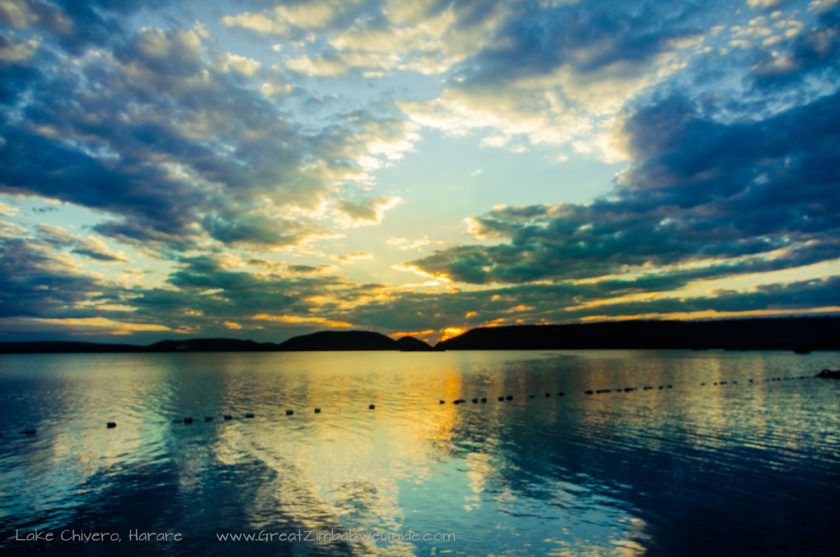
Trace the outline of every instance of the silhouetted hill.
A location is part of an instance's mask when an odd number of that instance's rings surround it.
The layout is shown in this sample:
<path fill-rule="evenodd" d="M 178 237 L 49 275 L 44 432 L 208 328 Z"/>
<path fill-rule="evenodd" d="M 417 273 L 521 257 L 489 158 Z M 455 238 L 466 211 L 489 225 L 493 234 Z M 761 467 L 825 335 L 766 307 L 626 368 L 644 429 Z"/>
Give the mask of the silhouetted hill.
<path fill-rule="evenodd" d="M 737 319 L 706 321 L 629 321 L 580 324 L 512 326 L 474 329 L 440 343 L 436 346 L 448 350 L 471 349 L 622 349 L 711 349 L 752 350 L 768 349 L 801 350 L 840 349 L 840 317 L 793 317 L 780 318 Z"/>
<path fill-rule="evenodd" d="M 158 352 L 179 352 L 183 351 L 198 352 L 211 352 L 216 351 L 220 352 L 251 351 L 268 351 L 277 349 L 277 345 L 272 343 L 260 343 L 250 340 L 231 339 L 219 338 L 213 338 L 209 339 L 195 339 L 169 340 L 161 341 L 145 347 L 145 351 Z"/>
<path fill-rule="evenodd" d="M 402 351 L 430 351 L 434 349 L 425 342 L 414 337 L 408 336 L 404 336 L 396 341 L 397 348 Z"/>
<path fill-rule="evenodd" d="M 362 331 L 323 331 L 311 334 L 294 337 L 285 341 L 278 346 L 278 350 L 291 351 L 334 350 L 398 350 L 398 342 L 378 332 Z"/>
<path fill-rule="evenodd" d="M 794 350 L 803 354 L 813 350 L 840 350 L 840 317 L 793 317 L 697 321 L 633 321 L 556 325 L 531 325 L 474 329 L 438 344 L 433 348 L 412 336 L 395 340 L 376 332 L 366 331 L 325 331 L 291 338 L 279 344 L 236 339 L 184 339 L 160 341 L 149 346 L 65 341 L 0 342 L 0 353 L 187 352 L 362 350 L 400 350 L 407 351 L 480 349 L 706 349 L 753 350 Z"/>
<path fill-rule="evenodd" d="M 0 343 L 0 353 L 89 353 L 142 352 L 146 350 L 144 346 L 125 344 L 96 343 L 67 341 L 24 341 L 22 342 L 6 342 Z"/>

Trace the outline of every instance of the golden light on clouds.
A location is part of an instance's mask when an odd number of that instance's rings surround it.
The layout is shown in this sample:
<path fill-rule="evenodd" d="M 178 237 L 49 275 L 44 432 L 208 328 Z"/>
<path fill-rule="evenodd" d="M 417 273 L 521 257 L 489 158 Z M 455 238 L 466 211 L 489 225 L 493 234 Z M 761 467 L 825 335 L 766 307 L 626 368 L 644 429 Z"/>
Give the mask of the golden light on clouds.
<path fill-rule="evenodd" d="M 353 327 L 352 323 L 314 316 L 282 315 L 274 315 L 263 313 L 253 315 L 253 320 L 264 321 L 287 324 L 296 324 L 319 325 L 334 328 L 349 328 Z"/>

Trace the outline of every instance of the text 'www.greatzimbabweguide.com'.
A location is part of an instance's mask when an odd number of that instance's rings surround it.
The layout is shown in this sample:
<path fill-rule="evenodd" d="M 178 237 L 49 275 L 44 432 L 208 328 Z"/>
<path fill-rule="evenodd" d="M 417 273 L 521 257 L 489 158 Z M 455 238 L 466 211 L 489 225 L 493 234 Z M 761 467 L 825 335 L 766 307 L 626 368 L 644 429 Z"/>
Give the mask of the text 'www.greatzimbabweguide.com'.
<path fill-rule="evenodd" d="M 326 530 L 302 530 L 275 532 L 265 530 L 246 532 L 217 532 L 216 537 L 219 542 L 261 542 L 298 543 L 303 542 L 322 543 L 345 542 L 371 542 L 375 543 L 406 542 L 421 542 L 430 543 L 455 541 L 455 534 L 446 532 L 428 533 L 420 533 L 410 529 L 404 532 L 390 532 L 378 533 Z"/>

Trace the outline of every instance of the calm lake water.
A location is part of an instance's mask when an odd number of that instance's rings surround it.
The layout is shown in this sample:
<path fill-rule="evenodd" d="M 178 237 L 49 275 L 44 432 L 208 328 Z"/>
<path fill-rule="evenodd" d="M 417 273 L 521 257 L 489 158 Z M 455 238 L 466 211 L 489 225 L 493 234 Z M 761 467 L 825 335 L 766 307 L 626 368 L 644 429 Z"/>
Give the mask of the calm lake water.
<path fill-rule="evenodd" d="M 207 555 L 653 555 L 658 556 L 773 555 L 837 555 L 837 511 L 840 506 L 840 381 L 813 379 L 817 370 L 840 365 L 840 353 L 809 354 L 664 351 L 535 351 L 531 352 L 133 354 L 1 356 L 0 367 L 0 553 Z M 133 540 L 132 532 L 181 533 L 181 541 L 151 542 Z M 61 541 L 60 537 L 89 535 L 107 531 L 108 541 Z M 36 531 L 54 535 L 54 541 L 14 541 Z M 219 541 L 219 535 L 259 535 L 263 541 Z M 585 390 L 639 387 L 637 391 L 586 395 Z M 189 415 L 193 424 L 172 422 Z"/>

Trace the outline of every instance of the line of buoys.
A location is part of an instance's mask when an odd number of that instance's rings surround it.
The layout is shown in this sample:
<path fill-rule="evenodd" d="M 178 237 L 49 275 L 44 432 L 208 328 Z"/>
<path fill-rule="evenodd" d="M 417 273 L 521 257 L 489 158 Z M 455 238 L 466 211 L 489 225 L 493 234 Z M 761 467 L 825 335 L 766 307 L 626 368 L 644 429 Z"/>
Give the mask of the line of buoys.
<path fill-rule="evenodd" d="M 637 391 L 639 387 L 626 387 L 615 389 L 608 388 L 593 390 L 589 389 L 584 391 L 585 395 L 616 393 L 627 393 Z M 764 378 L 764 382 L 775 382 L 807 379 L 811 376 L 799 375 L 801 376 L 784 376 Z M 172 423 L 182 423 L 188 425 L 193 424 L 194 420 L 190 415 L 186 417 L 172 419 Z M 714 382 L 711 385 L 719 385 L 738 384 L 738 380 L 723 380 Z M 470 399 L 473 404 L 484 403 L 488 401 L 488 397 L 474 397 Z M 37 429 L 24 429 L 20 433 L 27 436 L 33 436 L 37 434 Z M 501 402 L 514 400 L 514 395 L 500 395 L 497 400 Z M 115 421 L 110 421 L 106 423 L 106 429 L 114 429 L 118 426 Z M 226 413 L 221 416 L 226 422 L 234 419 L 231 414 Z M 659 390 L 674 388 L 672 384 L 658 385 Z M 243 417 L 250 419 L 255 417 L 254 412 L 246 412 Z M 468 401 L 459 398 L 452 402 L 456 405 L 465 403 Z M 204 416 L 204 422 L 214 422 L 214 416 Z M 645 391 L 654 390 L 654 386 L 646 385 L 640 388 Z M 294 415 L 294 410 L 288 408 L 284 413 L 288 416 Z M 318 414 L 322 413 L 321 407 L 315 407 L 313 413 Z M 368 410 L 376 410 L 376 404 L 368 404 Z M 548 398 L 552 397 L 552 392 L 545 392 L 543 397 Z M 561 397 L 566 394 L 562 391 L 558 391 L 555 396 Z M 754 378 L 747 378 L 748 383 L 755 384 Z M 528 399 L 534 399 L 537 395 L 529 394 Z M 443 405 L 446 401 L 439 398 L 439 404 Z M 699 386 L 707 386 L 707 382 L 701 382 Z"/>

